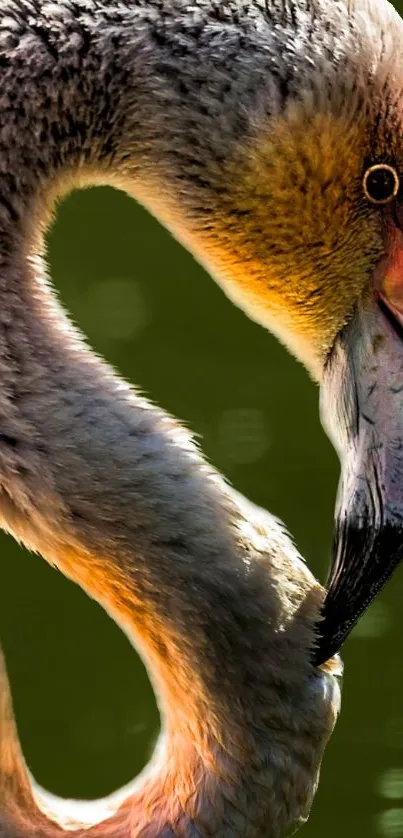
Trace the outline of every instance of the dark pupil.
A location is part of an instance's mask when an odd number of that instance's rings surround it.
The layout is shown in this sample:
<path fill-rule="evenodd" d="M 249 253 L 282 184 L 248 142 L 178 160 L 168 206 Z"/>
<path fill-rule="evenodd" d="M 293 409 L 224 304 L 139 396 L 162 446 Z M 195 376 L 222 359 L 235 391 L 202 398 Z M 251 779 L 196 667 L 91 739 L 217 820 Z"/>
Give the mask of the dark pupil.
<path fill-rule="evenodd" d="M 369 196 L 375 201 L 384 201 L 393 196 L 396 183 L 394 174 L 387 169 L 377 169 L 376 171 L 370 172 L 367 178 L 366 186 Z"/>

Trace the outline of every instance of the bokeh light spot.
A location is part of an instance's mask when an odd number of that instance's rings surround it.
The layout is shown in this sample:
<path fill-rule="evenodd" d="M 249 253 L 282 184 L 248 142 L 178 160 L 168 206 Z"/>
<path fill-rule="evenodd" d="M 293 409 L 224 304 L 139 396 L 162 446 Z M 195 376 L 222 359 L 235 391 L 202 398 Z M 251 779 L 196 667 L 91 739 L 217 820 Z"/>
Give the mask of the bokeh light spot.
<path fill-rule="evenodd" d="M 377 815 L 377 833 L 386 838 L 403 838 L 403 808 L 391 808 Z"/>
<path fill-rule="evenodd" d="M 269 445 L 269 438 L 263 411 L 253 408 L 235 408 L 226 411 L 221 415 L 218 426 L 218 433 L 219 443 L 227 460 L 240 464 L 247 464 L 255 462 L 263 456 Z"/>
<path fill-rule="evenodd" d="M 378 790 L 380 795 L 388 799 L 403 799 L 403 769 L 399 768 L 391 768 L 387 770 L 380 776 L 378 784 Z"/>
<path fill-rule="evenodd" d="M 130 278 L 118 278 L 101 280 L 91 286 L 89 290 L 86 303 L 91 310 L 93 321 L 93 326 L 102 336 L 117 341 L 124 341 L 132 338 L 144 329 L 149 319 L 143 293 L 138 283 Z"/>

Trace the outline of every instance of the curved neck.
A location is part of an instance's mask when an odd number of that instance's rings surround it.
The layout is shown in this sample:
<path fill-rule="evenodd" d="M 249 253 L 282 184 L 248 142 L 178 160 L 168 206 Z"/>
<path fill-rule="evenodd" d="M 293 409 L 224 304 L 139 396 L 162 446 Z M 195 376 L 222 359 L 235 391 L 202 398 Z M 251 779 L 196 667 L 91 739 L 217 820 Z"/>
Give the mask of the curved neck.
<path fill-rule="evenodd" d="M 283 797 L 276 745 L 283 749 L 284 727 L 290 731 L 301 688 L 312 676 L 309 658 L 320 594 L 309 575 L 294 561 L 292 549 L 275 522 L 246 507 L 204 461 L 186 432 L 171 418 L 142 399 L 91 353 L 60 309 L 47 283 L 41 258 L 44 231 L 57 195 L 74 185 L 103 182 L 127 188 L 190 242 L 193 234 L 189 193 L 201 186 L 207 158 L 210 162 L 207 176 L 217 181 L 204 204 L 206 224 L 219 190 L 220 162 L 237 130 L 227 122 L 218 138 L 208 129 L 221 97 L 212 97 L 200 135 L 197 85 L 190 89 L 187 81 L 208 77 L 209 69 L 186 44 L 187 34 L 157 4 L 123 8 L 120 4 L 63 6 L 63 23 L 56 6 L 35 14 L 35 23 L 23 21 L 10 1 L 10 18 L 0 18 L 0 88 L 3 92 L 0 152 L 0 523 L 31 549 L 39 552 L 96 597 L 130 635 L 146 659 L 160 701 L 166 732 L 163 748 L 164 769 L 157 782 L 148 778 L 138 797 L 138 823 L 154 823 L 142 835 L 165 835 L 165 823 L 210 817 L 214 834 L 229 823 L 229 835 L 245 835 L 245 824 L 251 822 L 251 807 L 245 792 L 245 817 L 231 803 L 230 789 L 254 784 L 267 786 L 253 805 L 256 824 L 265 824 L 274 798 L 280 815 L 270 834 L 257 825 L 255 835 L 276 835 L 300 803 Z M 20 48 L 25 59 L 15 74 L 15 56 Z M 196 834 L 184 822 L 178 835 Z M 295 758 L 299 768 L 309 759 L 306 753 Z M 180 82 L 176 75 L 178 55 L 181 61 Z M 273 779 L 265 780 L 272 759 Z M 234 121 L 241 116 L 237 107 L 232 108 Z M 222 90 L 230 81 L 223 73 Z M 195 19 L 193 37 L 201 23 Z"/>

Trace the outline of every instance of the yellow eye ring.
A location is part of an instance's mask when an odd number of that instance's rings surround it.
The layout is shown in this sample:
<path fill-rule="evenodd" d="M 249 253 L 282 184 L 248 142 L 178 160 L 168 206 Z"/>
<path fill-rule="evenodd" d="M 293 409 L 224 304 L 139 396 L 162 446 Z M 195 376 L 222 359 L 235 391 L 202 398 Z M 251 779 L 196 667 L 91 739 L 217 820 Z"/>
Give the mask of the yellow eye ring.
<path fill-rule="evenodd" d="M 375 205 L 384 205 L 389 203 L 395 199 L 399 191 L 400 185 L 400 179 L 398 173 L 394 167 L 388 164 L 377 164 L 368 168 L 364 174 L 363 183 L 364 194 L 369 201 Z"/>

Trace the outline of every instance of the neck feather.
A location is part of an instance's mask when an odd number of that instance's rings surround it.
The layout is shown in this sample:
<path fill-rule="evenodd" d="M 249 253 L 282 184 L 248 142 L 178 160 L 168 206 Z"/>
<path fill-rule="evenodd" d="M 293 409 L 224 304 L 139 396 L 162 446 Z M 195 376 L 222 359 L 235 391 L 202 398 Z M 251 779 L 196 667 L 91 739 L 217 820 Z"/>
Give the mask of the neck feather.
<path fill-rule="evenodd" d="M 166 732 L 142 786 L 135 792 L 130 813 L 137 835 L 276 835 L 305 808 L 311 796 L 323 746 L 334 721 L 333 703 L 311 687 L 314 676 L 309 660 L 321 593 L 276 522 L 242 502 L 203 459 L 189 435 L 171 418 L 141 398 L 89 350 L 56 301 L 42 264 L 43 237 L 56 197 L 76 184 L 108 183 L 127 188 L 186 238 L 186 185 L 172 178 L 197 132 L 199 143 L 211 144 L 208 113 L 204 138 L 199 135 L 195 109 L 182 113 L 180 95 L 192 99 L 185 80 L 191 72 L 184 33 L 155 6 L 132 8 L 110 3 L 101 11 L 90 3 L 62 6 L 44 6 L 31 23 L 18 4 L 9 2 L 0 22 L 2 113 L 0 139 L 0 524 L 30 548 L 39 552 L 99 600 L 132 639 L 146 659 L 159 699 Z M 173 77 L 172 43 L 183 56 L 182 93 Z M 218 159 L 235 128 L 227 124 L 214 150 Z M 305 735 L 295 738 L 295 711 Z M 275 824 L 268 826 L 272 806 L 276 806 Z M 166 129 L 167 110 L 176 132 Z M 312 714 L 318 726 L 312 734 Z"/>

